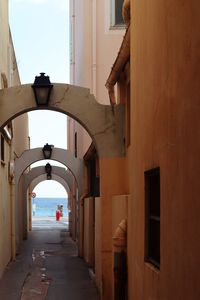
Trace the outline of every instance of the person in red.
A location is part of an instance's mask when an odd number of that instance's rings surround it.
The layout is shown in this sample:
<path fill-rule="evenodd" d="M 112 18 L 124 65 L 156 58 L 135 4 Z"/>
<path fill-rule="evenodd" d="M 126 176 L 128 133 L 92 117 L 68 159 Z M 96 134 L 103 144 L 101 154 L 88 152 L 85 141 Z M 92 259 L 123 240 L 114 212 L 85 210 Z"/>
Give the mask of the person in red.
<path fill-rule="evenodd" d="M 56 214 L 56 221 L 59 221 L 60 219 L 60 211 L 57 207 Z"/>

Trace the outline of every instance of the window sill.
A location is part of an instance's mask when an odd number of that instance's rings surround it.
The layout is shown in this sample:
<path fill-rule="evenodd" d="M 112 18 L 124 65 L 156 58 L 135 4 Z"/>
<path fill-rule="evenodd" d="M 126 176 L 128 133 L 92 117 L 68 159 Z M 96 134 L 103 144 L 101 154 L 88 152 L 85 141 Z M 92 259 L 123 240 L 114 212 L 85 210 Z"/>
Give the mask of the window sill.
<path fill-rule="evenodd" d="M 124 24 L 120 24 L 122 25 L 111 25 L 109 29 L 110 30 L 125 30 L 126 29 L 126 25 Z"/>
<path fill-rule="evenodd" d="M 148 269 L 152 269 L 150 270 L 159 275 L 160 273 L 160 269 L 151 263 L 152 262 L 145 261 L 145 265 Z"/>

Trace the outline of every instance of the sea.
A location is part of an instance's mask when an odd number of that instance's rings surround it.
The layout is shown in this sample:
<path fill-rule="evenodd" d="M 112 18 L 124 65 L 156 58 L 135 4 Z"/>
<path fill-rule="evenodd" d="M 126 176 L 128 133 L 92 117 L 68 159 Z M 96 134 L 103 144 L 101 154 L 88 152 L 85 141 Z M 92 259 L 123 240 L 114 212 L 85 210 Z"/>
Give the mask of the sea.
<path fill-rule="evenodd" d="M 37 198 L 32 198 L 32 215 L 35 217 L 55 217 L 56 209 L 57 209 L 57 205 L 63 205 L 63 217 L 67 217 L 68 215 L 68 207 L 67 209 L 68 203 L 68 199 L 66 198 L 43 198 L 35 197 Z"/>

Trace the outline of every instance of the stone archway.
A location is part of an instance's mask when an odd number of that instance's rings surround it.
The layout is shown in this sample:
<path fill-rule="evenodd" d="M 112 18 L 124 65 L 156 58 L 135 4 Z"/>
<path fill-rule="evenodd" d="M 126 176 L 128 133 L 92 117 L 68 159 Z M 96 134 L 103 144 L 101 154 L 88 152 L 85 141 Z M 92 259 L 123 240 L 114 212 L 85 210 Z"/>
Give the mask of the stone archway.
<path fill-rule="evenodd" d="M 97 150 L 99 157 L 115 157 L 124 156 L 125 153 L 124 148 L 124 105 L 120 104 L 113 107 L 109 105 L 103 105 L 98 103 L 90 92 L 89 89 L 65 84 L 53 84 L 52 94 L 48 106 L 43 107 L 43 109 L 48 109 L 61 112 L 73 118 L 85 128 L 93 140 Z M 36 104 L 31 84 L 23 85 L 0 90 L 0 128 L 2 129 L 7 123 L 9 121 L 21 114 L 32 110 L 41 109 L 41 107 L 37 107 Z"/>
<path fill-rule="evenodd" d="M 28 231 L 32 226 L 32 218 L 30 218 L 31 212 L 30 206 L 29 208 L 29 219 L 28 221 L 26 216 L 27 212 L 27 193 L 23 193 L 23 235 L 23 239 L 27 239 L 27 235 Z M 61 184 L 64 188 L 68 197 L 68 201 L 71 194 L 71 191 L 68 185 L 67 180 L 63 179 L 62 176 L 52 173 L 52 180 L 54 180 Z M 32 179 L 32 181 L 30 181 L 30 188 L 29 192 L 31 193 L 36 186 L 40 183 L 46 180 L 46 173 L 43 173 L 42 171 L 41 175 L 38 175 L 38 177 Z M 29 175 L 27 174 L 23 174 L 23 176 Z M 29 225 L 26 223 L 29 222 Z M 57 173 L 59 173 L 58 171 Z M 70 176 L 72 176 L 71 174 Z M 30 203 L 28 204 L 30 205 Z"/>
<path fill-rule="evenodd" d="M 105 279 L 105 295 L 109 294 L 110 287 L 109 283 L 110 278 L 112 262 L 110 253 L 112 252 L 111 245 L 108 241 L 111 240 L 112 234 L 111 225 L 109 216 L 112 211 L 112 201 L 110 201 L 112 195 L 125 194 L 127 186 L 121 175 L 125 170 L 125 148 L 124 137 L 125 111 L 123 103 L 112 107 L 109 105 L 102 105 L 97 103 L 93 95 L 91 95 L 89 89 L 74 86 L 65 84 L 54 84 L 49 105 L 42 108 L 60 112 L 72 117 L 84 127 L 90 135 L 94 143 L 99 159 L 99 164 L 100 176 L 102 179 L 100 188 L 101 192 L 100 207 L 99 211 L 101 223 L 100 224 L 100 233 L 102 238 L 100 241 L 101 256 L 100 263 L 97 267 L 99 279 L 101 283 L 102 275 Z M 37 107 L 35 101 L 32 89 L 30 84 L 26 85 L 0 90 L 0 130 L 10 121 L 19 115 L 29 111 L 41 109 L 41 107 Z"/>
<path fill-rule="evenodd" d="M 54 180 L 61 184 L 64 188 L 65 189 L 67 194 L 69 195 L 71 192 L 70 188 L 69 188 L 68 184 L 64 179 L 59 176 L 55 174 L 52 174 L 52 180 Z M 42 182 L 47 180 L 46 178 L 46 174 L 41 174 L 43 175 L 39 175 L 37 178 L 33 179 L 30 185 L 30 192 L 32 192 L 37 185 Z"/>
<path fill-rule="evenodd" d="M 34 185 L 36 186 L 40 181 L 41 183 L 40 179 L 44 179 L 42 181 L 46 179 L 46 173 L 43 165 L 38 167 L 33 168 L 27 173 L 25 173 L 23 174 L 24 180 L 23 190 L 23 194 L 24 196 L 26 192 L 29 186 L 30 186 L 33 191 Z M 57 178 L 55 179 L 59 182 L 63 185 L 67 184 L 68 185 L 64 187 L 66 187 L 68 192 L 70 191 L 71 193 L 72 189 L 72 183 L 73 185 L 72 178 L 72 174 L 67 170 L 61 167 L 56 166 L 52 166 L 52 179 Z M 58 181 L 58 177 L 60 178 L 59 181 Z M 61 178 L 62 180 L 62 184 L 61 182 Z"/>
<path fill-rule="evenodd" d="M 71 152 L 71 151 L 59 148 L 53 148 L 51 159 L 59 162 L 68 167 L 74 176 L 76 180 L 80 196 L 81 195 L 83 188 L 83 160 L 74 157 L 74 156 Z M 17 188 L 21 176 L 26 169 L 32 164 L 36 162 L 44 159 L 42 148 L 33 148 L 35 149 L 25 150 L 20 157 L 15 160 L 15 182 L 16 188 Z"/>
<path fill-rule="evenodd" d="M 23 237 L 26 238 L 28 229 L 27 226 L 26 211 L 27 213 L 27 191 L 29 186 L 29 192 L 31 193 L 36 185 L 40 183 L 41 182 L 46 180 L 46 174 L 44 166 L 40 166 L 32 169 L 27 173 L 23 173 L 23 190 L 22 194 L 23 200 L 23 214 L 24 218 L 23 223 Z M 58 166 L 52 166 L 52 180 L 54 180 L 58 182 L 65 188 L 66 192 L 68 195 L 68 201 L 71 201 L 72 191 L 72 187 L 73 183 L 72 179 L 73 175 L 70 172 L 70 171 Z"/>
<path fill-rule="evenodd" d="M 15 160 L 15 188 L 16 218 L 16 240 L 17 246 L 19 243 L 19 234 L 22 230 L 24 239 L 26 237 L 27 227 L 27 223 L 26 216 L 27 208 L 25 204 L 26 203 L 22 198 L 20 204 L 18 195 L 20 183 L 20 178 L 23 182 L 22 187 L 24 184 L 24 177 L 21 176 L 27 168 L 33 163 L 44 159 L 42 148 L 34 148 L 36 149 L 25 150 L 20 157 Z M 57 148 L 53 148 L 51 159 L 59 162 L 69 168 L 74 177 L 76 181 L 79 195 L 83 194 L 82 193 L 83 187 L 83 160 L 74 157 L 70 151 L 65 149 Z M 23 214 L 23 218 L 19 218 L 19 213 Z M 18 219 L 20 223 L 18 225 Z M 19 232 L 19 227 L 21 229 Z M 21 209 L 20 211 L 19 206 Z"/>
<path fill-rule="evenodd" d="M 30 188 L 30 192 L 32 192 L 33 188 L 38 184 L 41 182 L 46 180 L 46 174 L 44 166 L 40 166 L 32 169 L 27 173 L 23 173 L 23 190 L 22 194 L 23 202 L 23 239 L 27 238 L 28 227 L 27 222 L 27 190 L 29 186 Z M 52 166 L 52 180 L 54 180 L 60 183 L 65 189 L 67 194 L 68 194 L 68 198 L 71 197 L 72 185 L 72 176 L 73 176 L 70 172 L 70 171 L 63 168 L 62 167 Z"/>

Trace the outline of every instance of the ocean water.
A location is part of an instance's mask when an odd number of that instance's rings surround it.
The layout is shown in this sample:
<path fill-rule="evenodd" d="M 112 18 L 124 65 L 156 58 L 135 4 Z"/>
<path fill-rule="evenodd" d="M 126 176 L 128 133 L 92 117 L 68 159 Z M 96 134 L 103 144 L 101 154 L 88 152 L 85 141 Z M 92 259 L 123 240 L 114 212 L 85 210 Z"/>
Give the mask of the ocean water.
<path fill-rule="evenodd" d="M 68 215 L 68 207 L 67 209 L 68 199 L 66 198 L 32 198 L 32 215 L 36 217 L 55 217 L 56 209 L 57 209 L 57 205 L 63 205 L 63 217 L 67 217 Z"/>

